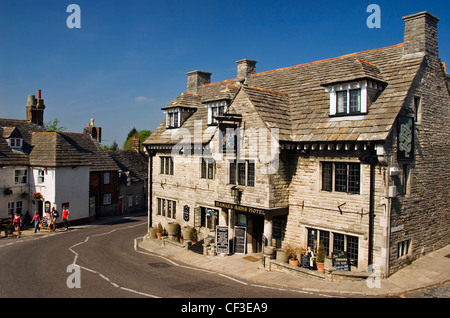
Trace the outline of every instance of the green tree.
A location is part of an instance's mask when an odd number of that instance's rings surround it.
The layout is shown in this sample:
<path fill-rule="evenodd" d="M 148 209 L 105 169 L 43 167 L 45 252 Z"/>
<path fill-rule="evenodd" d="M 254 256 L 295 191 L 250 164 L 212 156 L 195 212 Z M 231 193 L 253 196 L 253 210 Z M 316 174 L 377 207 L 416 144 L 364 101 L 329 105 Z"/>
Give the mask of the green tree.
<path fill-rule="evenodd" d="M 123 145 L 123 149 L 126 150 L 132 150 L 132 145 L 134 137 L 138 138 L 140 141 L 140 150 L 144 150 L 143 149 L 142 143 L 150 136 L 151 132 L 152 131 L 146 130 L 137 131 L 134 127 L 129 133 L 126 140 Z"/>
<path fill-rule="evenodd" d="M 50 121 L 46 123 L 44 123 L 44 127 L 45 127 L 47 131 L 52 132 L 63 132 L 67 130 L 67 128 L 62 126 L 59 126 L 60 121 L 56 118 L 52 121 Z"/>
<path fill-rule="evenodd" d="M 114 140 L 113 144 L 110 146 L 105 145 L 104 148 L 107 151 L 115 151 L 119 150 L 119 147 L 116 141 Z"/>

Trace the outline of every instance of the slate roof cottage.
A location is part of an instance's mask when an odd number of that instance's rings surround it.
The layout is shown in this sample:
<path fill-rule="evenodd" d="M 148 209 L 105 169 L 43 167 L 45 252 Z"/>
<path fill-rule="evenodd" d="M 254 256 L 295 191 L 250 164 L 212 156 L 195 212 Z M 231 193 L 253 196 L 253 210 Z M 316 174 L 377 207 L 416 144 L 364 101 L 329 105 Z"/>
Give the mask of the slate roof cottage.
<path fill-rule="evenodd" d="M 450 137 L 448 128 L 450 99 L 446 73 L 438 51 L 437 18 L 426 11 L 403 17 L 405 26 L 403 43 L 256 74 L 256 60 L 238 60 L 238 75 L 233 79 L 210 83 L 210 73 L 199 71 L 189 72 L 187 91 L 163 108 L 166 118 L 144 143 L 150 154 L 150 224 L 175 222 L 196 227 L 202 237 L 213 235 L 217 225 L 227 226 L 231 238 L 245 230 L 244 247 L 234 252 L 261 252 L 263 245 L 281 247 L 291 243 L 316 249 L 322 241 L 328 255 L 338 251 L 346 253 L 353 270 L 366 271 L 369 265 L 376 265 L 382 275 L 388 276 L 410 261 L 450 242 L 449 191 L 446 181 L 450 178 L 448 149 Z"/>

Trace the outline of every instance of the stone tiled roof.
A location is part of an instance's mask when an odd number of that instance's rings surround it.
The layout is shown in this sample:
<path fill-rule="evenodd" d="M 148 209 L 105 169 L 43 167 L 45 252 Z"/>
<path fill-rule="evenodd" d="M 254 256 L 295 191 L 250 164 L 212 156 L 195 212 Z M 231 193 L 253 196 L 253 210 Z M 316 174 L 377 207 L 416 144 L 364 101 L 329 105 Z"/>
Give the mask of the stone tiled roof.
<path fill-rule="evenodd" d="M 32 140 L 33 149 L 30 155 L 30 164 L 34 166 L 55 167 L 84 166 L 90 166 L 90 171 L 116 171 L 120 169 L 115 162 L 103 148 L 101 144 L 97 141 L 93 139 L 87 134 L 77 133 L 49 132 L 33 133 Z"/>
<path fill-rule="evenodd" d="M 125 172 L 129 172 L 129 176 L 132 182 L 135 181 L 142 181 L 148 179 L 148 157 L 141 153 L 135 151 L 129 150 L 121 150 L 109 153 L 120 169 L 124 172 L 121 176 L 120 180 L 122 183 L 126 183 L 127 179 Z"/>
<path fill-rule="evenodd" d="M 44 127 L 29 123 L 25 120 L 5 119 L 0 118 L 0 165 L 15 165 L 17 166 L 29 164 L 29 155 L 32 149 L 31 142 L 31 137 L 34 132 L 42 132 L 47 130 Z M 14 150 L 10 148 L 7 139 L 14 134 L 14 137 L 19 137 L 19 134 L 23 139 L 23 147 L 19 150 Z"/>
<path fill-rule="evenodd" d="M 268 127 L 280 129 L 280 140 L 298 142 L 382 141 L 386 139 L 405 100 L 413 80 L 422 64 L 424 56 L 420 54 L 403 56 L 403 44 L 361 52 L 324 60 L 253 74 L 248 79 L 246 83 L 240 87 L 234 84 L 234 79 L 204 85 L 197 91 L 201 102 L 221 99 L 225 96 L 232 100 L 238 91 L 242 89 Z M 382 83 L 384 88 L 379 96 L 371 103 L 367 114 L 361 114 L 358 118 L 352 117 L 338 119 L 330 117 L 330 95 L 325 90 L 324 86 L 336 83 L 343 83 L 363 79 Z M 180 134 L 180 130 L 166 129 L 164 121 L 144 143 L 151 145 L 172 145 L 178 142 L 172 135 Z M 203 141 L 208 142 L 214 133 L 214 129 L 206 126 L 207 112 L 205 108 L 197 106 L 197 111 L 180 127 L 189 129 L 191 136 L 195 120 L 202 120 Z"/>

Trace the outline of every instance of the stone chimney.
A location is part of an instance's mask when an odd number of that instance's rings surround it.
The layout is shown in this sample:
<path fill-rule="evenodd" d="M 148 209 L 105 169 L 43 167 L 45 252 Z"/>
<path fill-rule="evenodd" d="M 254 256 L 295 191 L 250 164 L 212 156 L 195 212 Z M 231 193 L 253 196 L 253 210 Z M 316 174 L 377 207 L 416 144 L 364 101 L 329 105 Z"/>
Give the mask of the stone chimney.
<path fill-rule="evenodd" d="M 187 86 L 186 93 L 191 94 L 197 94 L 198 90 L 202 85 L 210 83 L 211 73 L 197 70 L 196 71 L 192 71 L 187 73 L 188 78 L 187 81 Z"/>
<path fill-rule="evenodd" d="M 140 151 L 140 142 L 139 137 L 138 139 L 135 135 L 133 138 L 132 145 L 132 150 L 139 153 Z"/>
<path fill-rule="evenodd" d="M 405 24 L 403 55 L 421 52 L 424 52 L 430 55 L 438 57 L 439 54 L 438 49 L 438 35 L 437 24 L 439 19 L 428 12 L 424 11 L 422 12 L 403 17 Z"/>
<path fill-rule="evenodd" d="M 38 99 L 35 98 L 35 95 L 28 95 L 28 97 L 26 109 L 27 113 L 27 121 L 30 123 L 42 126 L 44 125 L 44 114 L 45 106 L 44 101 L 41 97 L 41 90 L 38 90 Z"/>
<path fill-rule="evenodd" d="M 236 62 L 238 64 L 237 69 L 237 81 L 241 83 L 244 83 L 251 74 L 256 73 L 256 65 L 257 61 L 247 59 L 243 59 Z"/>
<path fill-rule="evenodd" d="M 94 119 L 92 118 L 91 120 L 84 129 L 84 133 L 88 134 L 94 139 L 101 143 L 101 132 L 102 128 L 94 125 Z"/>

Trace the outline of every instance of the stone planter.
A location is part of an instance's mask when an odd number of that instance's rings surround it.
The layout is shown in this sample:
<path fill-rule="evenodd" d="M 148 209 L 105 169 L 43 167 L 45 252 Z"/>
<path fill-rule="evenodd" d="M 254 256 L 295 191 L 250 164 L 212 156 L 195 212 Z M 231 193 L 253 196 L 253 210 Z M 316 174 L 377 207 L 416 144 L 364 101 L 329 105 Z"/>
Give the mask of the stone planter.
<path fill-rule="evenodd" d="M 148 237 L 151 239 L 155 239 L 157 238 L 156 231 L 157 233 L 157 229 L 152 227 L 150 227 L 148 231 Z"/>
<path fill-rule="evenodd" d="M 275 252 L 275 247 L 271 246 L 264 246 L 263 251 L 264 255 L 273 255 Z"/>
<path fill-rule="evenodd" d="M 184 240 L 196 241 L 195 229 L 187 226 L 186 226 L 182 228 L 182 235 Z"/>
<path fill-rule="evenodd" d="M 278 261 L 284 263 L 288 263 L 288 254 L 286 250 L 281 249 L 277 249 L 276 252 L 276 261 Z"/>
<path fill-rule="evenodd" d="M 167 230 L 167 234 L 170 235 L 174 235 L 174 236 L 179 234 L 180 230 L 180 225 L 178 223 L 172 222 L 174 223 L 168 223 L 166 228 Z"/>

